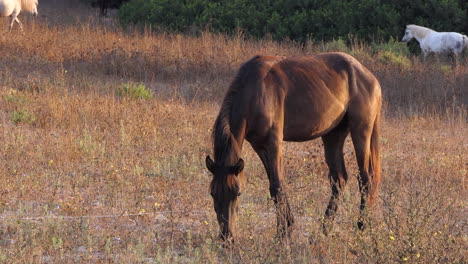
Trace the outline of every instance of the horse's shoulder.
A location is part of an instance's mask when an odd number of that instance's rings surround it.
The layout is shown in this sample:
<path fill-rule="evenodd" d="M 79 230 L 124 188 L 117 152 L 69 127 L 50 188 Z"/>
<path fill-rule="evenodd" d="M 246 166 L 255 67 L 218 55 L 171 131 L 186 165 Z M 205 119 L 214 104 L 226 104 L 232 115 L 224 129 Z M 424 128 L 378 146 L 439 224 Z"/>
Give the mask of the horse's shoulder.
<path fill-rule="evenodd" d="M 257 55 L 248 60 L 245 64 L 244 62 L 244 66 L 249 67 L 261 68 L 266 67 L 270 67 L 275 64 L 284 59 L 285 57 L 280 56 L 264 55 Z"/>
<path fill-rule="evenodd" d="M 275 61 L 283 58 L 285 57 L 280 56 L 268 55 L 255 55 L 248 61 L 253 61 L 263 63 L 261 62 L 266 62 Z"/>

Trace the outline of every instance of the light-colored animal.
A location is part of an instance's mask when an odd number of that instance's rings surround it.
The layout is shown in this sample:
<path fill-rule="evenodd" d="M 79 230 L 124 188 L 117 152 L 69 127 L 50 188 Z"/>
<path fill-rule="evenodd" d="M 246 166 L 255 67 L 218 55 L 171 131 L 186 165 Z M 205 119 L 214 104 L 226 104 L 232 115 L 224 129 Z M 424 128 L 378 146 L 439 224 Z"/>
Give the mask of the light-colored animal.
<path fill-rule="evenodd" d="M 17 22 L 21 30 L 23 30 L 22 24 L 18 18 L 18 16 L 22 10 L 32 13 L 36 17 L 38 13 L 38 0 L 0 0 L 0 16 L 10 16 L 11 18 L 9 27 L 10 33 L 12 29 L 14 22 Z"/>
<path fill-rule="evenodd" d="M 419 42 L 424 58 L 426 58 L 428 54 L 432 53 L 445 54 L 454 54 L 456 58 L 460 55 L 465 47 L 468 47 L 468 37 L 459 33 L 453 32 L 438 32 L 428 28 L 416 25 L 407 25 L 404 36 L 402 40 L 403 42 L 407 42 L 414 38 Z"/>

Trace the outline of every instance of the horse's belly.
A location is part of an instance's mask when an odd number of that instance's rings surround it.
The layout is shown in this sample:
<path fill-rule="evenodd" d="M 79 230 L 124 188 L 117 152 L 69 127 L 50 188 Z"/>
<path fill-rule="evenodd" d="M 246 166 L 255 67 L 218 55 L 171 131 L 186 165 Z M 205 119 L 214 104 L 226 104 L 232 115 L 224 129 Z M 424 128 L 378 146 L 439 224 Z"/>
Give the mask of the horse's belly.
<path fill-rule="evenodd" d="M 439 53 L 449 53 L 454 51 L 455 50 L 459 49 L 459 46 L 463 45 L 459 42 L 463 40 L 458 41 L 456 34 L 444 33 L 439 33 L 437 34 L 433 34 L 426 39 L 421 45 L 421 48 L 428 51 Z"/>
<path fill-rule="evenodd" d="M 6 4 L 1 2 L 3 1 L 0 1 L 0 16 L 10 16 L 13 12 L 15 8 L 16 7 L 12 4 Z"/>
<path fill-rule="evenodd" d="M 285 141 L 307 141 L 322 136 L 339 124 L 345 113 L 345 109 L 343 105 L 337 104 L 330 105 L 325 108 L 315 109 L 309 105 L 308 107 L 304 107 L 303 111 L 299 112 L 290 112 L 285 114 L 283 137 Z"/>

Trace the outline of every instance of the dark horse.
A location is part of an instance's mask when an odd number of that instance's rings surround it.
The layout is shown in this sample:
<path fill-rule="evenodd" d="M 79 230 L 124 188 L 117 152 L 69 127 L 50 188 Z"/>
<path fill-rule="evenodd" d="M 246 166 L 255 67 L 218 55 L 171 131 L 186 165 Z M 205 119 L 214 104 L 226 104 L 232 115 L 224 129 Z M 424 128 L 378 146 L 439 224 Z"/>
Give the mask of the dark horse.
<path fill-rule="evenodd" d="M 378 81 L 372 73 L 351 56 L 343 53 L 325 53 L 312 56 L 296 57 L 256 56 L 243 64 L 227 92 L 214 125 L 213 137 L 214 145 L 214 161 L 207 155 L 206 166 L 214 176 L 210 186 L 211 195 L 214 201 L 214 207 L 221 230 L 221 237 L 231 242 L 234 232 L 234 225 L 238 212 L 238 197 L 241 193 L 244 163 L 240 156 L 244 139 L 249 142 L 260 158 L 266 170 L 270 184 L 269 189 L 277 211 L 278 233 L 281 237 L 289 233 L 294 221 L 283 184 L 282 141 L 303 142 L 322 136 L 332 193 L 328 206 L 325 212 L 324 233 L 328 231 L 337 209 L 337 200 L 344 188 L 348 179 L 343 156 L 343 145 L 349 132 L 351 135 L 359 168 L 359 186 L 361 194 L 360 215 L 358 226 L 361 230 L 364 226 L 363 217 L 367 201 L 372 204 L 377 194 L 377 188 L 380 182 L 379 131 L 379 122 L 381 106 L 381 89 Z"/>

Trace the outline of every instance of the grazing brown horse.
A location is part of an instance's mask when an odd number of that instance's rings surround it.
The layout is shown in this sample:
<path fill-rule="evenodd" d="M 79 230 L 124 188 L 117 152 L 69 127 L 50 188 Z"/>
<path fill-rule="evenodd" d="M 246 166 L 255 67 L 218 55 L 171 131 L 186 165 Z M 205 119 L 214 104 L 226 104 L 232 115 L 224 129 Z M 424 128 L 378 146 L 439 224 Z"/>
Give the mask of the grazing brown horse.
<path fill-rule="evenodd" d="M 329 229 L 337 209 L 337 200 L 344 188 L 348 179 L 343 156 L 343 145 L 349 132 L 351 135 L 359 168 L 359 185 L 361 196 L 359 228 L 364 228 L 363 218 L 366 202 L 372 203 L 375 198 L 380 180 L 379 133 L 379 121 L 381 106 L 381 89 L 378 81 L 372 73 L 351 56 L 343 53 L 325 53 L 312 56 L 296 57 L 256 56 L 243 64 L 228 90 L 214 125 L 213 137 L 214 145 L 214 161 L 207 155 L 206 166 L 214 176 L 210 186 L 211 195 L 214 201 L 214 207 L 221 230 L 221 237 L 231 242 L 234 232 L 234 225 L 238 212 L 238 197 L 241 193 L 244 163 L 241 154 L 244 138 L 248 141 L 259 156 L 266 170 L 270 184 L 269 189 L 277 210 L 278 233 L 281 237 L 289 233 L 294 221 L 283 184 L 282 141 L 303 142 L 322 136 L 332 193 L 328 206 L 325 212 L 324 233 Z"/>

